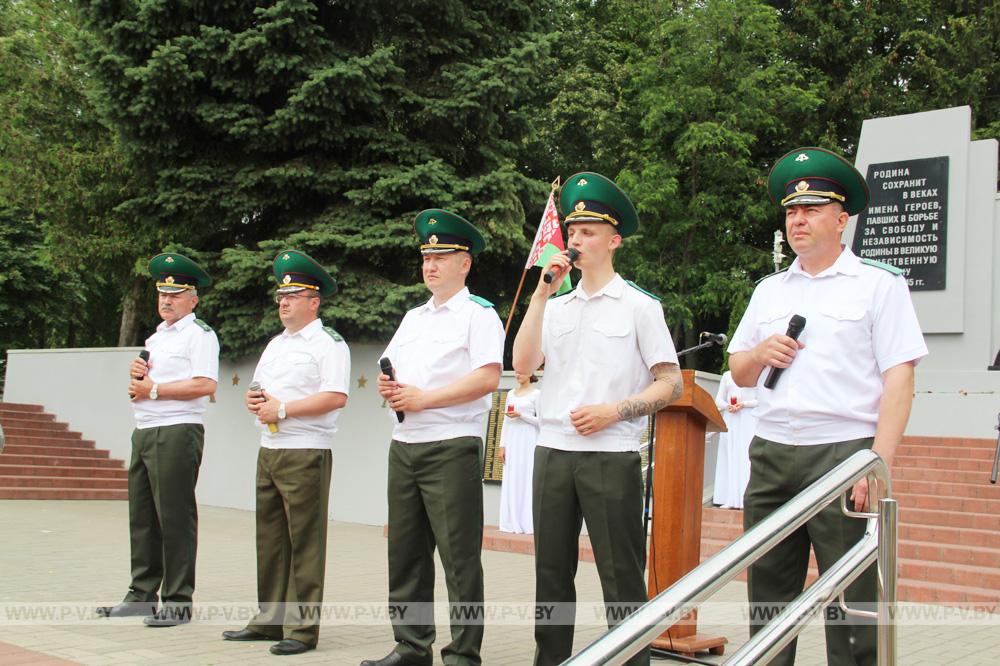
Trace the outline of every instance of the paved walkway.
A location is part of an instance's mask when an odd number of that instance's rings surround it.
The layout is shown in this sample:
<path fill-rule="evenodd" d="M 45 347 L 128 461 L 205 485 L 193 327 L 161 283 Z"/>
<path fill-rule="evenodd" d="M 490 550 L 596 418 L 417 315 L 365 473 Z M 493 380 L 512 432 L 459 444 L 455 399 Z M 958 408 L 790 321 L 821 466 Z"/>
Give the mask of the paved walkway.
<path fill-rule="evenodd" d="M 0 501 L 0 660 L 4 665 L 76 662 L 82 664 L 229 664 L 322 663 L 355 666 L 362 659 L 383 656 L 393 645 L 388 620 L 334 621 L 323 624 L 318 650 L 284 660 L 268 654 L 269 643 L 234 643 L 221 640 L 220 631 L 243 626 L 243 621 L 200 616 L 189 625 L 155 630 L 142 625 L 140 618 L 102 619 L 93 615 L 93 606 L 117 603 L 128 585 L 127 503 L 110 501 L 23 501 Z M 252 512 L 201 507 L 198 580 L 195 602 L 198 611 L 234 612 L 255 606 L 254 520 Z M 386 590 L 386 548 L 381 528 L 333 522 L 330 529 L 327 568 L 326 603 L 340 603 L 356 617 L 369 617 L 383 609 Z M 1000 658 L 1000 621 L 958 626 L 913 625 L 899 628 L 899 664 L 925 666 L 952 663 L 974 665 L 996 664 Z M 531 605 L 533 594 L 533 564 L 531 556 L 488 551 L 484 553 L 487 601 Z M 506 622 L 487 625 L 482 655 L 485 664 L 530 664 L 533 652 L 531 622 Z M 732 582 L 712 602 L 720 602 L 700 612 L 700 632 L 729 637 L 728 654 L 746 639 L 737 608 L 745 598 L 745 584 Z M 798 665 L 825 664 L 821 627 L 809 626 L 800 639 Z M 580 602 L 600 602 L 600 590 L 594 565 L 581 562 L 577 578 Z M 13 621 L 10 612 L 45 608 L 70 615 L 66 620 Z M 592 622 L 576 631 L 578 649 L 604 632 Z M 443 572 L 438 568 L 437 600 L 446 600 Z M 439 649 L 449 629 L 439 620 Z"/>

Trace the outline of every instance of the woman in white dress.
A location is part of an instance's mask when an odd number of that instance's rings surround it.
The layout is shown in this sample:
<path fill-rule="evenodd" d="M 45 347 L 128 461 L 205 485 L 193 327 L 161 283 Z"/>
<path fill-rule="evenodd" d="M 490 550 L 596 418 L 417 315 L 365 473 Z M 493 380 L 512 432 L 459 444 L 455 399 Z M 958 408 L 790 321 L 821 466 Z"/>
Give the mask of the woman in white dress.
<path fill-rule="evenodd" d="M 514 373 L 519 386 L 507 392 L 503 425 L 500 437 L 499 459 L 504 464 L 501 491 L 499 529 L 504 532 L 533 534 L 532 507 L 532 483 L 534 451 L 538 434 L 537 406 L 539 391 L 532 384 L 538 380 L 534 375 Z"/>
<path fill-rule="evenodd" d="M 728 432 L 720 433 L 713 502 L 727 509 L 742 509 L 743 499 L 750 473 L 749 446 L 754 435 L 757 421 L 754 409 L 757 405 L 757 388 L 740 388 L 734 382 L 728 370 L 722 377 L 716 398 L 716 403 L 728 428 Z"/>

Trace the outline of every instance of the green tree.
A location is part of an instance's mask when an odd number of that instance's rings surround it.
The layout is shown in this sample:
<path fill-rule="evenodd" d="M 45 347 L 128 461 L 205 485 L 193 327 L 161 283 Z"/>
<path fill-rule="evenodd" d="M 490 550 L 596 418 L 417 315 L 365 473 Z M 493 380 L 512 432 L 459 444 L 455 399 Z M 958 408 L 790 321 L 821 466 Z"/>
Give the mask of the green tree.
<path fill-rule="evenodd" d="M 325 305 L 323 313 L 348 339 L 383 338 L 392 332 L 403 311 L 415 303 L 420 272 L 411 219 L 423 207 L 447 207 L 473 220 L 489 238 L 490 250 L 478 259 L 472 284 L 489 299 L 497 300 L 506 293 L 511 253 L 525 251 L 523 203 L 544 198 L 544 185 L 525 176 L 518 164 L 540 79 L 549 64 L 544 3 L 518 0 L 384 2 L 355 0 L 334 3 L 280 0 L 268 3 L 183 1 L 171 3 L 90 0 L 84 13 L 95 38 L 91 59 L 103 91 L 103 112 L 118 130 L 144 188 L 121 208 L 145 233 L 146 244 L 135 249 L 140 258 L 173 241 L 200 252 L 217 281 L 204 300 L 203 310 L 218 330 L 226 355 L 255 352 L 278 324 L 270 315 L 270 261 L 283 246 L 303 249 L 327 267 L 341 284 L 341 294 Z"/>

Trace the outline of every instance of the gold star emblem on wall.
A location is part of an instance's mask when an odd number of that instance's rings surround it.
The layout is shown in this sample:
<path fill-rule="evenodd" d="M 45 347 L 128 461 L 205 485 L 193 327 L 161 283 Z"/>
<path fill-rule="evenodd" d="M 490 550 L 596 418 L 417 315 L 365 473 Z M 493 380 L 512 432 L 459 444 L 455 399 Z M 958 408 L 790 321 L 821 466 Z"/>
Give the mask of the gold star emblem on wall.
<path fill-rule="evenodd" d="M 237 386 L 239 385 L 240 379 L 239 375 L 234 373 L 234 374 L 232 378 L 232 386 Z"/>
<path fill-rule="evenodd" d="M 360 375 L 357 380 L 358 388 L 365 388 L 368 380 L 367 379 L 364 375 Z"/>

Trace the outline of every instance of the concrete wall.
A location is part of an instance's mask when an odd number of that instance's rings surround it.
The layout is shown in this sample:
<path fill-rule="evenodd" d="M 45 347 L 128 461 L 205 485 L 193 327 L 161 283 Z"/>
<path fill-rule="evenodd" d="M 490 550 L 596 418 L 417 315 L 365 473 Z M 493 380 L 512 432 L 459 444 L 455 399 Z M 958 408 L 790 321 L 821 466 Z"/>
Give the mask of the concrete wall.
<path fill-rule="evenodd" d="M 132 409 L 127 397 L 128 365 L 141 348 L 103 348 L 97 349 L 13 350 L 8 353 L 5 401 L 40 404 L 103 449 L 108 449 L 113 457 L 129 461 L 131 451 L 130 438 L 134 425 Z M 339 430 L 334 442 L 330 518 L 341 521 L 378 525 L 387 521 L 386 484 L 386 460 L 394 417 L 383 404 L 375 388 L 379 356 L 385 345 L 351 344 L 352 364 L 351 391 L 348 404 L 338 420 Z M 236 362 L 221 361 L 219 383 L 214 402 L 209 404 L 205 414 L 206 442 L 197 493 L 201 504 L 252 510 L 254 506 L 254 479 L 259 433 L 251 416 L 246 411 L 242 400 L 257 360 L 246 359 Z M 500 484 L 485 483 L 484 504 L 486 524 L 498 524 Z M 712 438 L 706 452 L 706 497 L 711 495 L 717 446 Z M 696 381 L 714 397 L 720 377 L 698 372 Z M 516 384 L 509 373 L 505 373 L 500 388 L 511 388 Z"/>

